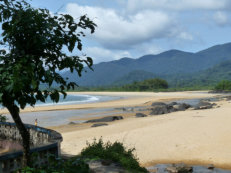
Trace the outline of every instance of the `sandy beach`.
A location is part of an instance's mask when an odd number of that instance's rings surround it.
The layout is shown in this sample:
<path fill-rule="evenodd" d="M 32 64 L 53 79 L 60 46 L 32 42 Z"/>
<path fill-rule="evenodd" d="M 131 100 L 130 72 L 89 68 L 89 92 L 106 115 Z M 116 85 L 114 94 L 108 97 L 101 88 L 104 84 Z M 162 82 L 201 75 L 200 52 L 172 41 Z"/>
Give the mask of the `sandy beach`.
<path fill-rule="evenodd" d="M 140 163 L 144 166 L 148 166 L 160 163 L 179 163 L 183 162 L 187 164 L 204 165 L 213 164 L 218 167 L 222 168 L 231 169 L 231 153 L 230 149 L 231 141 L 231 114 L 231 101 L 220 101 L 216 103 L 221 107 L 203 110 L 190 110 L 182 111 L 156 116 L 151 116 L 140 118 L 136 118 L 134 113 L 123 114 L 125 119 L 108 123 L 109 125 L 95 128 L 91 128 L 89 124 L 63 125 L 50 128 L 60 132 L 63 137 L 63 141 L 61 145 L 62 153 L 72 155 L 79 154 L 82 149 L 86 146 L 86 141 L 91 142 L 94 138 L 98 139 L 102 137 L 104 141 L 122 141 L 127 147 L 136 149 L 135 153 L 139 159 Z M 82 109 L 103 108 L 114 108 L 142 106 L 149 105 L 155 101 L 170 101 L 182 99 L 208 98 L 218 96 L 218 94 L 209 94 L 206 92 L 176 92 L 154 93 L 146 92 L 142 93 L 136 92 L 81 92 L 81 94 L 94 95 L 102 95 L 123 97 L 122 99 L 109 101 L 75 105 L 50 106 L 44 107 L 28 108 L 23 111 L 26 112 L 34 111 L 57 110 Z M 0 112 L 8 112 L 3 109 Z M 78 93 L 70 93 L 73 94 L 80 94 Z"/>
<path fill-rule="evenodd" d="M 185 99 L 202 98 L 211 97 L 215 95 L 213 94 L 209 94 L 205 92 L 192 91 L 190 92 L 161 92 L 157 93 L 149 92 L 68 92 L 68 94 L 92 95 L 103 96 L 113 96 L 122 97 L 122 99 L 117 100 L 113 100 L 105 102 L 97 102 L 84 104 L 66 105 L 51 106 L 29 107 L 24 108 L 26 109 L 20 110 L 20 112 L 33 112 L 61 110 L 80 109 L 102 108 L 110 108 L 135 106 L 141 105 L 145 104 L 149 102 L 160 101 L 169 101 L 179 99 Z M 0 109 L 0 114 L 8 113 L 8 109 Z"/>
<path fill-rule="evenodd" d="M 93 138 L 99 139 L 101 136 L 104 141 L 120 141 L 126 144 L 127 147 L 136 148 L 136 154 L 141 164 L 145 166 L 149 166 L 159 163 L 176 163 L 183 162 L 189 164 L 203 164 L 201 165 L 213 164 L 218 167 L 222 168 L 231 169 L 231 153 L 230 149 L 231 139 L 231 118 L 230 114 L 231 110 L 231 102 L 225 101 L 216 102 L 221 107 L 205 110 L 190 110 L 171 113 L 159 116 L 151 116 L 143 118 L 137 118 L 131 116 L 122 120 L 111 123 L 107 126 L 92 128 L 86 128 L 80 129 L 73 127 L 69 130 L 65 130 L 61 127 L 55 129 L 61 132 L 63 136 L 62 149 L 63 153 L 70 154 L 78 154 L 86 145 L 86 141 L 92 142 Z M 196 98 L 211 97 L 216 95 L 194 92 L 178 92 L 174 93 L 152 93 L 153 95 L 146 93 L 125 93 L 130 96 L 128 99 L 122 100 L 112 101 L 108 103 L 103 103 L 102 106 L 126 106 L 146 104 L 155 101 L 163 101 L 184 98 Z M 119 95 L 122 93 L 100 93 L 105 94 Z M 98 103 L 94 106 L 97 106 L 101 103 Z"/>

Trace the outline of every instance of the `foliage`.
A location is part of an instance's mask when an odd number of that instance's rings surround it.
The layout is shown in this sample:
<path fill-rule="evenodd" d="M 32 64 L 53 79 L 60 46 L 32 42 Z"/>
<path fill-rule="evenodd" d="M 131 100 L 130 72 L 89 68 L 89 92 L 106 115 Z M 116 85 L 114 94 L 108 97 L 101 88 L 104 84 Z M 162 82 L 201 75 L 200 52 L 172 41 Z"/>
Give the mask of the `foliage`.
<path fill-rule="evenodd" d="M 77 157 L 66 160 L 59 158 L 58 159 L 53 156 L 50 156 L 49 159 L 49 164 L 44 166 L 31 168 L 32 167 L 26 167 L 19 171 L 22 173 L 89 173 L 89 167 L 81 158 Z"/>
<path fill-rule="evenodd" d="M 7 117 L 1 114 L 0 115 L 0 122 L 6 122 L 7 121 Z"/>
<path fill-rule="evenodd" d="M 168 88 L 168 84 L 165 80 L 158 78 L 153 78 L 155 79 L 151 79 L 145 80 L 141 82 L 134 82 L 134 83 L 123 86 L 121 87 L 125 90 L 132 91 L 153 91 L 159 89 L 166 89 Z"/>
<path fill-rule="evenodd" d="M 139 166 L 138 160 L 134 155 L 133 153 L 135 149 L 128 149 L 128 150 L 124 147 L 123 143 L 118 142 L 112 143 L 108 142 L 104 143 L 101 137 L 98 141 L 94 140 L 93 144 L 87 143 L 87 147 L 83 149 L 80 155 L 68 159 L 56 158 L 52 155 L 49 158 L 48 165 L 46 165 L 39 167 L 33 166 L 35 167 L 26 167 L 20 170 L 21 173 L 86 173 L 90 172 L 88 164 L 86 164 L 86 162 L 93 159 L 96 160 L 105 160 L 114 162 L 119 163 L 122 167 L 130 172 L 137 173 L 147 173 L 148 171 L 144 168 Z M 35 154 L 33 158 L 38 158 Z M 34 163 L 36 163 L 36 160 L 34 160 Z"/>
<path fill-rule="evenodd" d="M 139 165 L 138 160 L 134 155 L 133 153 L 135 149 L 134 148 L 130 149 L 126 149 L 123 144 L 124 143 L 118 142 L 111 143 L 109 142 L 104 143 L 101 137 L 97 142 L 95 138 L 94 142 L 91 144 L 87 143 L 88 146 L 84 149 L 82 150 L 81 155 L 83 157 L 94 159 L 103 159 L 108 160 L 119 163 L 124 168 L 130 171 L 135 173 L 136 172 L 142 173 L 143 172 L 147 172 L 147 170 Z"/>
<path fill-rule="evenodd" d="M 24 109 L 27 104 L 34 106 L 37 101 L 45 102 L 47 97 L 50 97 L 53 102 L 58 102 L 61 92 L 66 97 L 66 91 L 78 85 L 73 82 L 68 82 L 67 79 L 62 77 L 58 72 L 65 69 L 69 69 L 72 74 L 75 70 L 80 77 L 85 65 L 91 68 L 93 62 L 90 57 L 82 57 L 70 55 L 74 49 L 81 51 L 82 49 L 82 45 L 81 38 L 85 36 L 84 30 L 89 29 L 92 34 L 95 30 L 96 25 L 85 15 L 80 17 L 78 22 L 75 21 L 73 17 L 67 14 L 52 14 L 46 9 L 37 9 L 33 8 L 24 0 L 0 0 L 0 25 L 2 26 L 0 42 L 0 73 L 0 103 L 8 109 L 19 131 L 22 138 L 23 152 L 23 165 L 30 165 L 30 135 L 20 118 L 19 113 L 20 112 L 19 108 Z M 49 87 L 43 90 L 39 89 L 42 84 Z M 52 88 L 51 85 L 56 82 L 57 88 Z M 63 51 L 67 49 L 67 53 Z"/>
<path fill-rule="evenodd" d="M 1 45 L 5 47 L 5 49 L 0 50 L 0 93 L 2 93 L 0 100 L 3 104 L 5 106 L 15 101 L 19 104 L 22 109 L 25 108 L 26 104 L 35 105 L 37 100 L 44 102 L 48 96 L 55 102 L 59 102 L 59 91 L 66 96 L 65 89 L 73 88 L 77 84 L 72 82 L 68 82 L 57 72 L 68 68 L 72 73 L 75 69 L 80 77 L 85 63 L 88 67 L 92 67 L 92 60 L 89 56 L 82 60 L 79 56 L 68 55 L 62 50 L 67 48 L 70 53 L 76 48 L 81 51 L 82 49 L 82 43 L 80 37 L 85 35 L 83 32 L 84 29 L 90 29 L 91 33 L 93 33 L 96 25 L 85 15 L 80 17 L 78 22 L 76 23 L 73 17 L 67 14 L 52 15 L 47 9 L 34 9 L 29 4 L 24 1 L 14 0 L 6 0 L 4 1 L 0 1 L 0 23 L 2 24 Z M 39 89 L 40 84 L 48 84 L 49 88 L 54 82 L 59 85 L 59 89 L 50 88 L 43 91 Z"/>
<path fill-rule="evenodd" d="M 220 81 L 217 85 L 216 85 L 214 89 L 217 90 L 229 90 L 230 92 L 231 88 L 231 81 L 225 80 Z"/>
<path fill-rule="evenodd" d="M 151 79 L 156 77 L 158 77 L 153 74 L 153 73 L 142 70 L 135 70 L 121 77 L 112 83 L 112 85 L 117 86 L 122 86 L 126 84 L 130 84 L 134 82 L 145 81 L 143 80 Z"/>

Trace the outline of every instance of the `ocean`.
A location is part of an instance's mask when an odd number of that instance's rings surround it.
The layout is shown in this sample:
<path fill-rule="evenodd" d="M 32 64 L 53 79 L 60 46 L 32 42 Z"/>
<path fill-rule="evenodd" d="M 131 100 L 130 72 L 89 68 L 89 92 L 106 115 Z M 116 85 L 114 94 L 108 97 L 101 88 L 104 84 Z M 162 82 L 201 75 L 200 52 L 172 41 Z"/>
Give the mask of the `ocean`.
<path fill-rule="evenodd" d="M 54 126 L 67 124 L 70 123 L 72 118 L 96 117 L 101 115 L 105 112 L 109 112 L 113 110 L 112 108 L 96 108 L 94 109 L 87 109 L 65 110 L 46 111 L 36 112 L 32 112 L 20 113 L 20 116 L 23 122 L 29 124 L 34 124 L 35 119 L 38 119 L 38 125 L 44 127 Z M 45 103 L 41 102 L 37 102 L 35 106 L 35 107 L 46 106 L 70 105 L 89 103 L 100 102 L 101 102 L 120 99 L 122 97 L 114 96 L 103 96 L 97 95 L 99 96 L 88 95 L 68 94 L 66 98 L 64 100 L 62 95 L 60 95 L 60 100 L 57 104 L 51 101 L 53 100 L 47 99 Z M 8 121 L 13 122 L 12 117 L 8 114 L 4 114 L 8 119 Z M 73 121 L 76 123 L 81 123 L 85 121 L 83 121 Z M 107 113 L 106 115 L 110 114 Z"/>

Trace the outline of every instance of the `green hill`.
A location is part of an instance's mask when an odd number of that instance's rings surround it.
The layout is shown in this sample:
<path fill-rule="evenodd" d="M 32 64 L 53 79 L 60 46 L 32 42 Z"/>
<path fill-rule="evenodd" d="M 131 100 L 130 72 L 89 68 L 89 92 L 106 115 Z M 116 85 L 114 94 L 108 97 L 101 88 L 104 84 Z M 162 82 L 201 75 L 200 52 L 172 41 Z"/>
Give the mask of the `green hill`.
<path fill-rule="evenodd" d="M 213 86 L 222 80 L 231 80 L 231 60 L 227 61 L 225 61 L 206 70 L 205 70 L 191 74 L 174 75 L 164 76 L 162 77 L 166 80 L 167 80 L 171 88 L 172 87 L 189 87 L 198 85 L 199 86 L 209 86 L 213 85 Z"/>
<path fill-rule="evenodd" d="M 172 50 L 161 53 L 157 55 L 146 55 L 139 58 L 138 59 L 124 58 L 114 61 L 100 63 L 93 66 L 94 71 L 86 69 L 86 71 L 81 78 L 78 78 L 69 72 L 62 73 L 63 76 L 68 77 L 71 81 L 75 81 L 81 86 L 103 86 L 118 85 L 127 83 L 131 81 L 135 81 L 140 78 L 140 80 L 147 79 L 153 75 L 156 76 L 167 79 L 171 87 L 172 86 L 177 85 L 181 85 L 183 80 L 183 86 L 192 83 L 192 81 L 201 83 L 201 82 L 205 83 L 209 80 L 214 81 L 214 77 L 217 81 L 220 75 L 221 76 L 226 78 L 230 77 L 227 71 L 220 69 L 219 73 L 213 74 L 212 70 L 216 70 L 216 68 L 223 68 L 225 67 L 212 67 L 225 61 L 231 60 L 231 43 L 226 44 L 213 46 L 213 47 L 194 53 L 185 52 L 177 50 Z M 203 71 L 212 68 L 215 68 L 209 71 Z M 194 74 L 199 75 L 195 77 Z"/>

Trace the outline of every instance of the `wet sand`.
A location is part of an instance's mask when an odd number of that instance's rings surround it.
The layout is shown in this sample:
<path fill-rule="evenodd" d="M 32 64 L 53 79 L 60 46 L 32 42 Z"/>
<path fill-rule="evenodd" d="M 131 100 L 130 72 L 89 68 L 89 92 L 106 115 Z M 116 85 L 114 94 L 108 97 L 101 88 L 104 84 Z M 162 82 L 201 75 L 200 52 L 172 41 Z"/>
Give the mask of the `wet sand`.
<path fill-rule="evenodd" d="M 86 145 L 86 141 L 92 142 L 93 138 L 99 139 L 101 137 L 106 141 L 120 141 L 126 144 L 127 147 L 135 147 L 137 156 L 139 158 L 141 165 L 148 166 L 160 163 L 176 163 L 183 162 L 187 164 L 201 165 L 213 164 L 218 167 L 223 168 L 231 168 L 231 153 L 230 149 L 231 139 L 231 114 L 231 102 L 224 101 L 218 104 L 222 107 L 205 110 L 190 110 L 172 113 L 159 116 L 152 116 L 141 118 L 130 117 L 120 121 L 117 121 L 106 126 L 94 128 L 86 128 L 74 130 L 73 126 L 71 131 L 63 131 L 60 127 L 64 140 L 62 144 L 62 152 L 68 154 L 78 154 Z"/>
<path fill-rule="evenodd" d="M 86 124 L 82 127 L 77 125 L 71 126 L 56 127 L 55 129 L 62 133 L 64 140 L 62 144 L 62 152 L 68 154 L 78 154 L 86 145 L 86 141 L 93 141 L 94 138 L 98 139 L 102 137 L 104 141 L 120 141 L 126 144 L 126 146 L 131 148 L 136 147 L 136 154 L 141 164 L 145 166 L 149 166 L 159 163 L 176 163 L 183 162 L 187 164 L 201 165 L 213 164 L 218 167 L 222 168 L 231 169 L 231 152 L 230 148 L 231 142 L 231 113 L 231 103 L 227 101 L 220 101 L 216 103 L 221 107 L 205 110 L 190 110 L 172 113 L 159 116 L 150 116 L 143 118 L 137 118 L 128 115 L 124 120 L 116 121 L 105 126 L 94 128 L 90 128 L 90 125 Z M 120 103 L 115 103 L 114 105 L 127 107 L 128 106 L 147 105 L 154 101 L 168 101 L 176 99 L 183 99 L 202 98 L 215 96 L 216 95 L 194 92 L 177 92 L 175 93 L 155 93 L 151 96 L 147 93 L 125 93 L 130 98 L 122 100 Z M 112 102 L 103 104 L 102 106 L 112 106 Z M 103 93 L 117 95 L 119 93 Z"/>
<path fill-rule="evenodd" d="M 217 102 L 221 107 L 205 110 L 190 110 L 178 112 L 157 116 L 150 116 L 142 118 L 135 118 L 133 113 L 123 114 L 125 119 L 113 122 L 106 126 L 90 128 L 91 124 L 62 125 L 51 128 L 61 132 L 63 139 L 61 147 L 63 154 L 79 154 L 82 149 L 86 146 L 86 141 L 92 142 L 94 138 L 98 139 L 102 137 L 104 141 L 120 141 L 130 148 L 136 147 L 136 154 L 141 164 L 147 166 L 159 163 L 176 163 L 183 162 L 187 164 L 213 164 L 218 167 L 231 169 L 231 152 L 230 148 L 231 142 L 231 103 L 227 101 Z M 47 107 L 27 108 L 24 112 L 36 111 L 53 110 L 88 109 L 99 108 L 115 108 L 139 106 L 146 106 L 155 101 L 170 101 L 182 99 L 207 98 L 216 96 L 216 94 L 209 94 L 205 92 L 180 92 L 156 93 L 144 92 L 146 93 L 132 92 L 81 92 L 81 94 L 95 95 L 122 96 L 123 99 L 110 101 L 77 105 L 66 105 L 51 107 Z M 73 116 L 71 120 L 76 120 Z M 0 110 L 3 112 L 7 110 Z"/>

